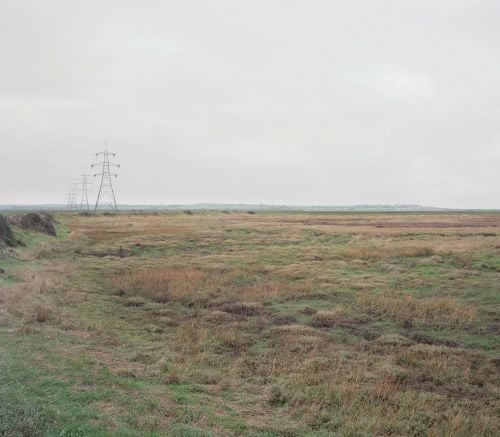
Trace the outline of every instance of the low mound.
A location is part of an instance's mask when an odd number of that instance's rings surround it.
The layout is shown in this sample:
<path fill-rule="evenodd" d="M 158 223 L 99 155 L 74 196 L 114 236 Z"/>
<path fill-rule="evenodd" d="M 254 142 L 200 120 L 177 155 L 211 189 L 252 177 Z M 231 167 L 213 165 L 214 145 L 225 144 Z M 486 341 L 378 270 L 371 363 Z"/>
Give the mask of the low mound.
<path fill-rule="evenodd" d="M 13 247 L 19 244 L 15 237 L 6 218 L 2 215 L 0 215 L 0 245 L 6 245 L 12 247 Z"/>
<path fill-rule="evenodd" d="M 49 235 L 56 236 L 55 221 L 54 217 L 50 214 L 44 213 L 30 213 L 20 216 L 11 216 L 9 219 L 9 224 L 18 226 L 24 229 L 29 229 Z"/>

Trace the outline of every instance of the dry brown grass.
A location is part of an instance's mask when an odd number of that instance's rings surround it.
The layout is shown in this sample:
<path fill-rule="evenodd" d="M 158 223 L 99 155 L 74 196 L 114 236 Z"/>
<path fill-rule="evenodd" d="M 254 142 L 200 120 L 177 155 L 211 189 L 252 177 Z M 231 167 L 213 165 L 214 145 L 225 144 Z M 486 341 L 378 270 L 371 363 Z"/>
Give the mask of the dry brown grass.
<path fill-rule="evenodd" d="M 394 357 L 394 363 L 422 370 L 435 377 L 453 377 L 466 379 L 471 373 L 473 367 L 477 365 L 477 357 L 470 353 L 462 349 L 422 344 L 418 344 L 396 351 Z"/>
<path fill-rule="evenodd" d="M 312 281 L 307 280 L 292 282 L 293 283 L 275 280 L 267 280 L 258 284 L 242 288 L 239 295 L 244 299 L 263 301 L 268 301 L 279 298 L 280 299 L 304 297 L 310 296 L 315 293 Z"/>
<path fill-rule="evenodd" d="M 451 298 L 440 298 L 436 297 L 426 298 L 417 298 L 409 293 L 405 294 L 366 292 L 360 292 L 356 298 L 357 303 L 367 312 L 383 316 L 387 316 L 397 321 L 402 323 L 406 321 L 415 321 L 421 324 L 425 324 L 440 328 L 451 327 L 469 327 L 477 322 L 477 311 L 474 307 L 463 304 Z"/>
<path fill-rule="evenodd" d="M 311 281 L 296 281 L 292 283 L 278 280 L 270 280 L 266 278 L 256 277 L 257 283 L 250 285 L 239 285 L 237 280 L 241 277 L 248 277 L 255 268 L 246 269 L 204 270 L 193 268 L 164 267 L 152 270 L 136 270 L 110 276 L 110 283 L 114 289 L 127 295 L 139 295 L 160 303 L 165 303 L 169 301 L 176 301 L 187 302 L 195 300 L 205 301 L 207 297 L 217 298 L 217 297 L 233 299 L 245 302 L 263 302 L 278 298 L 287 298 L 308 296 L 313 293 L 313 286 Z"/>
<path fill-rule="evenodd" d="M 101 229 L 88 229 L 83 233 L 88 237 L 99 242 L 120 239 L 124 239 L 131 238 L 135 239 L 139 237 L 158 235 L 171 235 L 188 234 L 192 232 L 191 227 L 171 226 L 148 226 L 144 228 L 130 227 L 126 229 L 120 229 L 120 228 L 111 230 Z"/>
<path fill-rule="evenodd" d="M 180 325 L 171 339 L 171 353 L 168 358 L 169 365 L 160 365 L 169 380 L 186 380 L 195 373 L 197 379 L 209 378 L 209 373 L 213 378 L 219 371 L 227 373 L 234 371 L 233 366 L 228 367 L 227 359 L 220 359 L 227 354 L 234 357 L 241 356 L 253 343 L 251 337 L 247 335 L 236 325 L 216 326 L 197 320 Z"/>
<path fill-rule="evenodd" d="M 393 246 L 381 246 L 377 247 L 349 247 L 342 252 L 343 256 L 350 259 L 385 259 L 407 257 L 427 257 L 435 255 L 435 250 L 429 246 L 407 246 L 403 247 Z"/>
<path fill-rule="evenodd" d="M 367 321 L 367 317 L 359 314 L 353 307 L 342 305 L 344 306 L 339 306 L 333 310 L 322 310 L 318 311 L 312 321 L 313 326 L 318 327 L 325 327 L 327 328 L 335 326 L 350 326 L 356 324 L 361 324 Z"/>
<path fill-rule="evenodd" d="M 213 290 L 223 285 L 222 276 L 205 272 L 192 268 L 179 269 L 171 268 L 165 268 L 154 270 L 146 270 L 132 271 L 110 277 L 110 282 L 114 288 L 121 290 L 129 294 L 138 294 L 153 300 L 157 302 L 164 303 L 171 300 L 182 300 L 195 294 L 205 290 Z"/>
<path fill-rule="evenodd" d="M 51 322 L 54 324 L 61 324 L 62 322 L 60 310 L 50 295 L 60 291 L 62 286 L 62 281 L 58 278 L 54 272 L 50 273 L 31 272 L 21 274 L 19 278 L 23 281 L 6 287 L 0 287 L 0 303 L 6 311 L 8 313 L 20 320 L 25 324 Z"/>

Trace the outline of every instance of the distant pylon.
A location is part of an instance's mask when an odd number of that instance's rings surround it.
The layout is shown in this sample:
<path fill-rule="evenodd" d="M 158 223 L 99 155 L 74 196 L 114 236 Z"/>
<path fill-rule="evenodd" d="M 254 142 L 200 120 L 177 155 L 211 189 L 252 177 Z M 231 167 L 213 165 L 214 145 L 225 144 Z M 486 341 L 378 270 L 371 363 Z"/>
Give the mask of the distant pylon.
<path fill-rule="evenodd" d="M 67 209 L 69 210 L 73 210 L 77 209 L 76 193 L 73 189 L 69 191 L 66 198 L 67 200 Z"/>
<path fill-rule="evenodd" d="M 88 179 L 90 176 L 86 174 L 82 174 L 84 175 L 79 175 L 80 180 L 79 184 L 80 184 L 79 190 L 80 188 L 81 194 L 80 203 L 79 208 L 82 210 L 89 210 L 90 208 L 88 197 L 89 182 Z"/>
<path fill-rule="evenodd" d="M 110 168 L 119 168 L 120 166 L 110 161 L 110 156 L 114 157 L 117 155 L 108 151 L 107 141 L 105 144 L 105 150 L 102 152 L 96 153 L 96 157 L 102 156 L 102 161 L 92 164 L 92 168 L 96 167 L 100 168 L 100 171 L 94 174 L 93 177 L 101 176 L 101 180 L 95 206 L 95 212 L 99 208 L 109 207 L 113 209 L 117 209 L 117 205 L 111 178 L 112 176 L 117 177 L 117 173 L 112 172 Z"/>

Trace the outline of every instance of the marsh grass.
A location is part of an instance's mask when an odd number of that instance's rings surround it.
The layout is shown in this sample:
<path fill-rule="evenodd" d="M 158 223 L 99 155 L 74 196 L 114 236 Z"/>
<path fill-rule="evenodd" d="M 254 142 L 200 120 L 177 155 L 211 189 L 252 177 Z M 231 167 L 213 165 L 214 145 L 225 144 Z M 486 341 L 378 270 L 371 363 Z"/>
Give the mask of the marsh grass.
<path fill-rule="evenodd" d="M 434 248 L 430 246 L 417 246 L 413 245 L 403 246 L 388 246 L 384 244 L 377 247 L 348 247 L 341 252 L 343 256 L 349 259 L 379 259 L 402 258 L 429 257 L 435 255 L 436 253 Z"/>
<path fill-rule="evenodd" d="M 498 301 L 496 293 L 499 238 L 495 230 L 500 224 L 498 215 L 491 214 L 282 214 L 208 213 L 189 214 L 60 215 L 62 240 L 36 242 L 0 263 L 12 280 L 0 289 L 0 353 L 1 378 L 0 413 L 3 434 L 60 434 L 63 428 L 76 433 L 128 435 L 495 435 L 498 428 Z M 46 392 L 49 383 L 51 404 L 47 405 L 22 385 Z M 7 355 L 13 359 L 7 370 L 2 359 Z M 117 257 L 120 246 L 132 256 Z M 21 375 L 21 388 L 14 382 Z M 29 382 L 22 372 L 31 372 Z"/>
<path fill-rule="evenodd" d="M 386 316 L 401 323 L 414 323 L 422 325 L 427 325 L 439 328 L 470 327 L 478 323 L 478 317 L 476 308 L 471 305 L 467 305 L 451 298 L 440 298 L 436 297 L 426 298 L 418 298 L 409 293 L 404 294 L 392 293 L 360 292 L 356 297 L 356 301 L 366 312 L 382 316 Z"/>
<path fill-rule="evenodd" d="M 138 295 L 159 303 L 165 303 L 171 301 L 178 301 L 184 303 L 207 302 L 207 297 L 217 299 L 223 298 L 245 302 L 268 302 L 277 298 L 283 299 L 288 298 L 309 296 L 313 294 L 313 287 L 310 281 L 297 281 L 293 283 L 269 279 L 261 275 L 257 275 L 250 269 L 204 270 L 193 268 L 165 268 L 150 270 L 135 270 L 110 276 L 109 282 L 113 288 L 126 295 Z M 245 278 L 245 283 L 241 283 L 241 278 Z"/>

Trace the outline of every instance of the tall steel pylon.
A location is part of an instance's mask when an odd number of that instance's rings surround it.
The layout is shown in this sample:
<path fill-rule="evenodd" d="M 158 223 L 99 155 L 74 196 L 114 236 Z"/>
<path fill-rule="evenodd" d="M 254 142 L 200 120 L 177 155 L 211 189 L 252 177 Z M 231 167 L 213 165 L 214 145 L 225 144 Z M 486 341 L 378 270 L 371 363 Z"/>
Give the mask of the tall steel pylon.
<path fill-rule="evenodd" d="M 68 193 L 66 198 L 67 202 L 67 209 L 70 210 L 76 210 L 78 207 L 76 199 L 76 192 L 72 188 Z"/>
<path fill-rule="evenodd" d="M 90 208 L 89 202 L 88 199 L 88 194 L 89 186 L 90 184 L 88 179 L 90 176 L 86 174 L 82 174 L 84 175 L 79 175 L 80 180 L 79 183 L 80 187 L 79 188 L 81 192 L 79 209 L 83 210 L 89 210 Z"/>
<path fill-rule="evenodd" d="M 106 207 L 117 210 L 116 198 L 112 184 L 112 176 L 117 177 L 117 173 L 111 171 L 112 168 L 119 168 L 119 165 L 110 161 L 110 155 L 114 158 L 116 154 L 108 151 L 107 141 L 105 144 L 105 150 L 102 152 L 96 153 L 96 158 L 102 157 L 102 161 L 92 164 L 92 168 L 96 167 L 100 168 L 100 171 L 94 174 L 93 177 L 101 176 L 101 180 L 95 206 L 95 212 L 99 208 L 106 208 Z"/>

